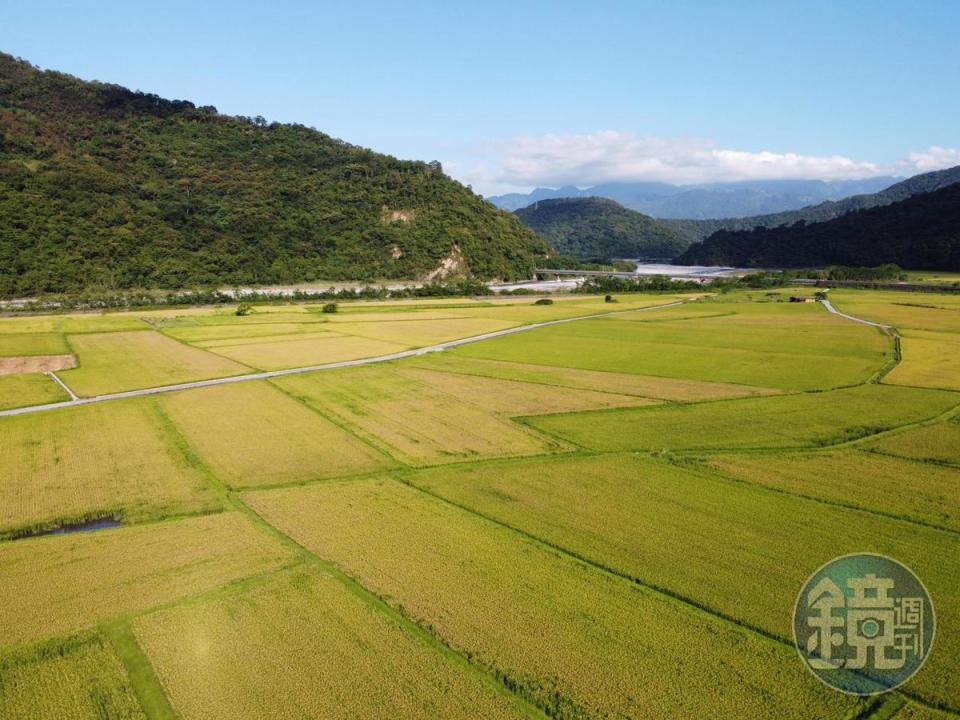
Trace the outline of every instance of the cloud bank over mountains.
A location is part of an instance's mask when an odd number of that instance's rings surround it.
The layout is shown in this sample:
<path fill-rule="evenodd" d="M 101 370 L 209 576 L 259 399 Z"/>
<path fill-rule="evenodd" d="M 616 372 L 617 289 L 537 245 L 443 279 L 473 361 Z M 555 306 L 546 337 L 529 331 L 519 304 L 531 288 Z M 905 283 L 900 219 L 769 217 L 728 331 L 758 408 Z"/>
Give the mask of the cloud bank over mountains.
<path fill-rule="evenodd" d="M 863 161 L 840 155 L 819 156 L 765 151 L 746 151 L 720 147 L 708 139 L 692 137 L 645 137 L 627 132 L 606 130 L 585 134 L 553 134 L 515 137 L 505 142 L 486 145 L 485 164 L 470 166 L 453 162 L 450 167 L 453 174 L 483 190 L 567 185 L 588 186 L 609 182 L 654 181 L 681 184 L 783 179 L 851 180 L 883 175 L 908 175 L 960 165 L 960 150 L 935 146 L 912 153 L 900 163 L 886 164 Z"/>

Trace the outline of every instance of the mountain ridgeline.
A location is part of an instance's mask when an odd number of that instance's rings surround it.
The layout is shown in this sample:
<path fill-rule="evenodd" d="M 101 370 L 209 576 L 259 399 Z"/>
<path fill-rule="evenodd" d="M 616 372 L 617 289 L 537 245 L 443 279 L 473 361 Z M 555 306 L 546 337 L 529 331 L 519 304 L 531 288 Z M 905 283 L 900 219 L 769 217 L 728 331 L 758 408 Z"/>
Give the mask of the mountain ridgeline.
<path fill-rule="evenodd" d="M 524 224 L 537 232 L 558 252 L 581 260 L 604 261 L 615 258 L 672 258 L 685 249 L 688 243 L 681 234 L 648 216 L 625 208 L 613 200 L 596 197 L 586 198 L 551 199 L 540 201 L 515 213 Z"/>
<path fill-rule="evenodd" d="M 40 69 L 0 53 L 0 297 L 96 289 L 161 288 L 239 284 L 292 283 L 321 279 L 360 280 L 454 276 L 509 279 L 529 277 L 548 247 L 510 213 L 496 209 L 444 174 L 438 163 L 403 161 L 349 144 L 303 126 L 219 114 L 216 110 Z"/>
<path fill-rule="evenodd" d="M 771 227 L 788 226 L 800 222 L 809 224 L 827 221 L 855 211 L 884 206 L 907 199 L 915 195 L 934 191 L 960 182 L 960 166 L 952 168 L 920 174 L 897 183 L 877 193 L 856 195 L 835 201 L 829 201 L 792 211 L 746 217 L 708 220 L 686 219 L 666 219 L 661 222 L 684 235 L 691 242 L 701 241 L 719 231 L 734 231 L 751 230 L 757 227 Z"/>
<path fill-rule="evenodd" d="M 802 221 L 792 225 L 743 231 L 720 230 L 704 241 L 693 245 L 674 261 L 679 264 L 730 265 L 745 267 L 794 268 L 829 265 L 874 266 L 891 263 L 910 269 L 960 271 L 960 185 L 956 183 L 932 192 L 920 193 L 891 204 L 853 211 L 828 221 L 808 224 Z"/>

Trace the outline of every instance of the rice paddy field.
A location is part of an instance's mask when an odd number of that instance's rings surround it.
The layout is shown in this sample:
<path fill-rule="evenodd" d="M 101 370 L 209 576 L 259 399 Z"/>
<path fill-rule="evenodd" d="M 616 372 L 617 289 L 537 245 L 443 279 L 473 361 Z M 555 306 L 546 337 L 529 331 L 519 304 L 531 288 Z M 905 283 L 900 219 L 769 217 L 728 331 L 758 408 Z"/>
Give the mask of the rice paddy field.
<path fill-rule="evenodd" d="M 848 720 L 945 720 L 960 714 L 960 294 L 831 290 L 839 311 L 892 326 L 889 331 L 830 314 L 820 304 L 787 302 L 803 288 L 719 294 L 590 296 L 558 295 L 547 306 L 523 296 L 341 303 L 334 314 L 308 303 L 264 305 L 241 317 L 228 306 L 0 318 L 0 718 L 199 720 L 222 718 L 833 718 Z M 936 607 L 937 631 L 928 662 L 903 687 L 863 698 L 833 691 L 808 672 L 793 645 L 792 612 L 798 593 L 812 572 L 835 556 L 870 551 L 898 559 L 921 578 Z"/>

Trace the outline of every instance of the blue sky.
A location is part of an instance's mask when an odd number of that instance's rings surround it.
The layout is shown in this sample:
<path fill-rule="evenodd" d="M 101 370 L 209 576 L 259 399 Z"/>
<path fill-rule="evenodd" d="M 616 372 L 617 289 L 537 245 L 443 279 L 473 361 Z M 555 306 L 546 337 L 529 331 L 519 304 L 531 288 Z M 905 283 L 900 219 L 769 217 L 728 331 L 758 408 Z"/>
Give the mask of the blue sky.
<path fill-rule="evenodd" d="M 448 172 L 486 193 L 568 182 L 585 185 L 608 180 L 646 179 L 691 182 L 762 177 L 856 177 L 874 174 L 906 174 L 960 163 L 960 55 L 957 51 L 960 4 L 954 1 L 708 2 L 562 2 L 269 2 L 61 2 L 0 0 L 0 49 L 45 67 L 217 107 L 223 112 L 302 122 L 349 141 L 406 158 L 441 159 Z"/>

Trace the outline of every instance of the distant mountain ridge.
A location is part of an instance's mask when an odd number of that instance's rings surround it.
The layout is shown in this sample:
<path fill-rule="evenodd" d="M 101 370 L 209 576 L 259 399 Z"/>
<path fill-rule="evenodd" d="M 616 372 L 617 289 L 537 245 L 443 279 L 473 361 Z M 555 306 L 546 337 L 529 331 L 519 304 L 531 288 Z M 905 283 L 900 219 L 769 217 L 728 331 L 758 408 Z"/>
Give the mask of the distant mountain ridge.
<path fill-rule="evenodd" d="M 488 201 L 501 208 L 514 211 L 541 200 L 563 198 L 590 197 L 602 197 L 616 201 L 625 207 L 661 219 L 700 219 L 733 218 L 793 210 L 827 201 L 838 200 L 852 195 L 873 193 L 888 187 L 902 178 L 892 177 L 877 177 L 860 180 L 829 181 L 817 180 L 783 180 L 749 181 L 682 186 L 656 182 L 624 182 L 606 183 L 583 189 L 573 186 L 566 186 L 556 189 L 538 188 L 528 194 L 518 193 L 489 197 Z"/>
<path fill-rule="evenodd" d="M 561 254 L 583 260 L 598 261 L 626 258 L 672 258 L 687 247 L 688 243 L 681 234 L 648 216 L 626 208 L 612 200 L 596 197 L 546 199 L 516 211 L 517 217 L 527 226 L 534 230 Z"/>
<path fill-rule="evenodd" d="M 390 278 L 528 278 L 549 249 L 512 214 L 498 210 L 443 173 L 439 163 L 404 161 L 343 142 L 308 127 L 221 115 L 214 109 L 44 70 L 0 52 L 0 296 L 24 296 L 55 292 L 286 283 L 320 280 L 374 280 Z"/>
<path fill-rule="evenodd" d="M 852 211 L 824 222 L 808 223 L 801 221 L 792 225 L 734 231 L 722 230 L 695 244 L 673 261 L 678 264 L 729 265 L 745 267 L 786 268 L 819 267 L 833 264 L 853 266 L 874 266 L 889 263 L 916 270 L 960 271 L 960 184 L 956 182 L 929 192 L 920 192 L 895 202 Z M 937 181 L 927 177 L 912 187 L 920 187 Z M 948 172 L 941 179 L 952 175 Z"/>
<path fill-rule="evenodd" d="M 952 168 L 920 174 L 897 183 L 877 193 L 856 195 L 836 201 L 829 201 L 792 211 L 771 214 L 721 220 L 666 219 L 661 221 L 681 233 L 692 242 L 700 241 L 721 230 L 735 231 L 752 229 L 758 227 L 775 227 L 794 224 L 798 222 L 815 223 L 831 220 L 847 213 L 891 204 L 919 194 L 934 191 L 960 182 L 960 166 Z"/>

